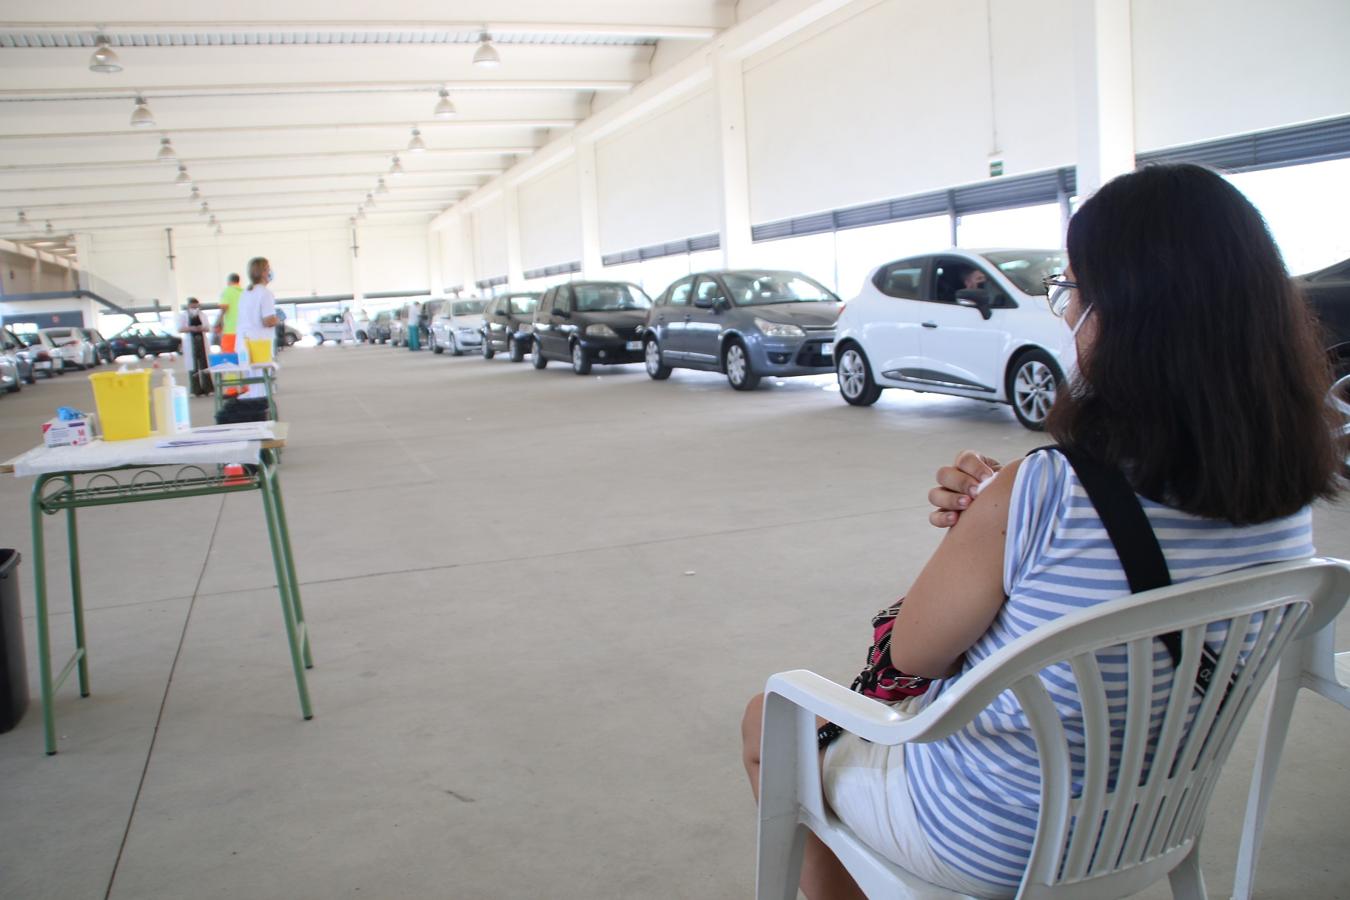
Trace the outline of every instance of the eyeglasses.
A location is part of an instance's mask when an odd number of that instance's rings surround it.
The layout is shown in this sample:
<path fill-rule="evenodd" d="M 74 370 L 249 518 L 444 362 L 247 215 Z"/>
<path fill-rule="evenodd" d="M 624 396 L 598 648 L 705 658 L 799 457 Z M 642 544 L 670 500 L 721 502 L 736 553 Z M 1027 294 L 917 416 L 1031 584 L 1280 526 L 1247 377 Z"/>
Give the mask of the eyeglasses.
<path fill-rule="evenodd" d="M 1080 286 L 1075 282 L 1064 279 L 1061 275 L 1051 275 L 1043 279 L 1043 285 L 1046 289 L 1047 301 L 1052 314 L 1061 318 L 1065 315 L 1071 299 L 1071 292 Z"/>

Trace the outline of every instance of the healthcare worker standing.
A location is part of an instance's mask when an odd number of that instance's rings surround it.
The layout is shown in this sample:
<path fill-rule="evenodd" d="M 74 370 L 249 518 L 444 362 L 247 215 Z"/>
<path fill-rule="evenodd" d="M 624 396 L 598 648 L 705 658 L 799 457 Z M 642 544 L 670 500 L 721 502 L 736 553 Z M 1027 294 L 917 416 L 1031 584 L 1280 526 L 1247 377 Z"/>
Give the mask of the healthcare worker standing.
<path fill-rule="evenodd" d="M 275 308 L 275 298 L 268 286 L 274 277 L 267 258 L 258 257 L 250 260 L 248 267 L 249 288 L 240 295 L 237 325 L 238 341 L 236 347 L 242 366 L 252 363 L 271 362 L 271 350 L 275 327 L 279 321 Z M 264 398 L 267 392 L 261 384 L 250 385 L 244 396 L 250 398 Z"/>
<path fill-rule="evenodd" d="M 236 273 L 231 273 L 227 280 L 227 286 L 222 292 L 219 300 L 220 314 L 215 325 L 217 342 L 224 353 L 235 353 L 237 321 L 241 293 L 240 276 Z"/>
<path fill-rule="evenodd" d="M 208 370 L 208 353 L 206 336 L 209 329 L 197 298 L 189 297 L 186 310 L 178 316 L 178 331 L 183 334 L 183 356 L 189 375 L 190 390 L 193 396 L 206 396 L 213 393 L 213 386 Z"/>

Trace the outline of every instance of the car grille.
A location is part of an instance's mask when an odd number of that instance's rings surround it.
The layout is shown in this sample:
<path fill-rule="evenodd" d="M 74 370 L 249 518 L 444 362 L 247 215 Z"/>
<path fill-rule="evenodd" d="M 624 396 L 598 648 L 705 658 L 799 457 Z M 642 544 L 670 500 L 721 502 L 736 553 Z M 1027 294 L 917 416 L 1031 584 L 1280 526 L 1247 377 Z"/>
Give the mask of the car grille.
<path fill-rule="evenodd" d="M 825 355 L 821 353 L 822 348 L 834 341 L 833 329 L 823 329 L 829 332 L 822 341 L 819 334 L 812 334 L 799 350 L 796 357 L 797 365 L 808 367 L 834 367 L 834 355 Z"/>

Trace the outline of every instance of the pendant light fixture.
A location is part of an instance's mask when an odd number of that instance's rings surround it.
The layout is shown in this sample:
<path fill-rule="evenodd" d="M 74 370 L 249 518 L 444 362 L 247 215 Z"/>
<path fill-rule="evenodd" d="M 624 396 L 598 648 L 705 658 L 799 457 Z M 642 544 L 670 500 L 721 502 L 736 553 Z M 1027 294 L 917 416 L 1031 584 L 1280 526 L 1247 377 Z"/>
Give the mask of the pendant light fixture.
<path fill-rule="evenodd" d="M 390 175 L 395 177 L 403 175 L 404 171 L 399 156 L 395 155 L 392 160 L 392 164 L 390 170 Z"/>
<path fill-rule="evenodd" d="M 208 220 L 208 226 L 217 226 L 218 222 L 216 217 L 213 213 Z"/>
<path fill-rule="evenodd" d="M 28 223 L 28 219 L 24 210 L 20 209 L 17 215 L 17 224 L 20 226 L 26 226 Z"/>
<path fill-rule="evenodd" d="M 427 147 L 421 136 L 420 130 L 414 126 L 411 131 L 411 138 L 406 151 L 417 153 L 426 151 Z"/>
<path fill-rule="evenodd" d="M 473 56 L 473 65 L 484 68 L 495 68 L 499 66 L 501 61 L 498 53 L 491 42 L 490 35 L 485 31 L 480 34 L 480 43 Z"/>
<path fill-rule="evenodd" d="M 45 225 L 45 234 L 49 236 L 53 234 L 54 232 L 53 226 L 51 222 L 47 221 Z"/>
<path fill-rule="evenodd" d="M 355 217 L 356 220 L 365 220 L 366 216 L 364 207 L 358 207 Z"/>
<path fill-rule="evenodd" d="M 434 119 L 443 120 L 451 119 L 457 116 L 457 111 L 450 99 L 447 89 L 443 87 L 439 91 L 439 99 L 434 109 L 433 115 Z"/>
<path fill-rule="evenodd" d="M 389 190 L 384 178 L 382 177 L 378 179 L 376 188 L 374 194 L 388 194 Z"/>
<path fill-rule="evenodd" d="M 198 215 L 206 215 L 209 211 L 209 206 L 207 202 L 202 202 L 198 211 Z"/>
<path fill-rule="evenodd" d="M 182 185 L 191 185 L 191 179 L 185 166 L 180 163 L 178 167 L 178 173 L 174 181 L 175 184 Z"/>
<path fill-rule="evenodd" d="M 99 34 L 95 38 L 96 48 L 90 59 L 89 68 L 92 72 L 105 73 L 116 73 L 122 70 L 119 59 L 110 46 L 110 40 L 107 36 Z"/>
<path fill-rule="evenodd" d="M 200 192 L 196 186 L 194 185 L 189 196 L 190 201 L 196 201 L 200 200 L 201 196 Z"/>
<path fill-rule="evenodd" d="M 176 160 L 176 154 L 172 146 L 169 138 L 166 136 L 161 138 L 160 145 L 156 158 L 157 161 L 169 161 L 171 162 Z"/>
<path fill-rule="evenodd" d="M 138 94 L 135 98 L 135 108 L 130 118 L 130 123 L 131 127 L 142 128 L 152 127 L 156 124 L 154 118 L 144 98 Z"/>
<path fill-rule="evenodd" d="M 368 192 L 365 199 L 365 205 L 370 208 L 374 208 L 376 206 L 376 202 L 372 194 Z"/>
<path fill-rule="evenodd" d="M 223 235 L 223 227 L 217 223 L 215 230 L 215 236 L 219 236 Z"/>

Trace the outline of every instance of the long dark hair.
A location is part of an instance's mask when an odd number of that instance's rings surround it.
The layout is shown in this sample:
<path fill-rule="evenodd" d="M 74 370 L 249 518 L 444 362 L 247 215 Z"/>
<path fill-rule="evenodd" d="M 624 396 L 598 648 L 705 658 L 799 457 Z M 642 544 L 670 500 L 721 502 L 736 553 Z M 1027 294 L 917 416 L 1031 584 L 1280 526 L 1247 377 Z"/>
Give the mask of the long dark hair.
<path fill-rule="evenodd" d="M 1062 392 L 1046 423 L 1051 435 L 1125 471 L 1138 493 L 1191 514 L 1249 525 L 1294 513 L 1315 499 L 1336 493 L 1342 457 L 1327 394 L 1331 377 L 1319 326 L 1289 274 L 1258 210 L 1216 172 L 1193 164 L 1151 166 L 1114 179 L 1085 202 L 1069 223 L 1067 246 L 1082 309 L 1090 303 L 1094 341 L 1080 359 L 1078 381 Z"/>

